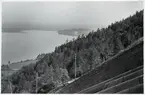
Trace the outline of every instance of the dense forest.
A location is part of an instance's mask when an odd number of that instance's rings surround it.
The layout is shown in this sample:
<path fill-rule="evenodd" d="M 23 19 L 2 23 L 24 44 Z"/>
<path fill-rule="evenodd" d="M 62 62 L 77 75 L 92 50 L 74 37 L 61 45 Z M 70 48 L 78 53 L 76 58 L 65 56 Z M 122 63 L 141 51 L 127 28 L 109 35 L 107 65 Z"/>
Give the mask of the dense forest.
<path fill-rule="evenodd" d="M 137 12 L 133 15 L 127 18 L 120 21 L 115 22 L 108 26 L 108 27 L 91 31 L 88 35 L 79 35 L 77 39 L 73 39 L 72 41 L 68 41 L 60 46 L 56 47 L 54 52 L 46 54 L 40 55 L 38 57 L 39 61 L 35 64 L 30 64 L 29 66 L 25 66 L 21 69 L 10 76 L 2 78 L 2 93 L 8 92 L 19 93 L 27 92 L 30 93 L 41 92 L 45 92 L 42 88 L 47 89 L 46 93 L 55 88 L 66 85 L 65 83 L 70 80 L 75 78 L 75 66 L 74 62 L 76 62 L 76 77 L 80 77 L 90 71 L 94 69 L 103 62 L 111 57 L 115 55 L 120 51 L 127 47 L 135 41 L 142 37 L 143 37 L 143 10 L 139 12 Z"/>

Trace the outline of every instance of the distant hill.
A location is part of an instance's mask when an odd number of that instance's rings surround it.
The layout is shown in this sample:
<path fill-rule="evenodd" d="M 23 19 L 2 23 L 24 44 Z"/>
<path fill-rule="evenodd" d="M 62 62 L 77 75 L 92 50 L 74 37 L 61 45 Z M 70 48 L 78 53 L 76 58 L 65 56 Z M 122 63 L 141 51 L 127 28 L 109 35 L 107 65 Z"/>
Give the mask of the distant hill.
<path fill-rule="evenodd" d="M 87 35 L 91 30 L 92 29 L 87 29 L 80 28 L 76 29 L 71 29 L 59 30 L 58 33 L 64 35 L 74 36 L 83 35 L 81 34 Z"/>
<path fill-rule="evenodd" d="M 8 76 L 14 73 L 16 71 L 14 70 L 8 65 L 2 65 L 1 68 L 1 73 L 2 77 L 1 78 L 3 78 L 3 77 Z"/>
<path fill-rule="evenodd" d="M 36 60 L 24 60 L 26 61 L 16 62 L 6 65 L 3 65 L 1 66 L 2 78 L 6 76 L 8 76 L 19 70 L 24 66 L 26 66 L 30 64 L 34 64 L 38 61 Z"/>
<path fill-rule="evenodd" d="M 36 63 L 38 61 L 36 60 L 24 60 L 26 61 L 15 62 L 8 65 L 2 65 L 2 70 L 4 70 L 5 68 L 5 71 L 7 66 L 7 70 L 11 69 L 12 70 L 18 70 L 22 68 L 24 66 L 28 65 L 32 63 Z"/>
<path fill-rule="evenodd" d="M 77 78 L 82 76 L 87 73 L 93 70 L 99 65 L 101 64 L 108 59 L 114 56 L 119 52 L 125 49 L 140 38 L 144 37 L 143 36 L 143 10 L 139 12 L 137 12 L 133 15 L 127 18 L 117 22 L 113 23 L 107 27 L 106 28 L 98 29 L 94 31 L 90 31 L 88 35 L 79 35 L 77 39 L 68 42 L 56 47 L 54 52 L 46 54 L 35 64 L 31 64 L 23 67 L 18 71 L 14 73 L 10 76 L 7 77 L 9 78 L 2 79 L 2 93 L 5 93 L 10 91 L 9 89 L 9 85 L 6 81 L 10 81 L 12 85 L 12 92 L 15 93 L 24 93 L 22 92 L 34 93 L 39 92 L 42 87 L 43 90 L 46 86 L 47 92 L 48 92 L 52 89 L 60 87 L 66 85 L 63 83 L 65 83 L 75 78 L 75 74 Z M 53 85 L 53 88 L 49 87 Z M 36 82 L 37 84 L 37 89 L 36 86 Z M 43 93 L 43 91 L 40 92 Z"/>
<path fill-rule="evenodd" d="M 13 70 L 7 65 L 2 65 L 1 68 L 2 71 Z"/>
<path fill-rule="evenodd" d="M 38 61 L 36 60 L 26 60 L 24 61 L 11 63 L 9 66 L 11 68 L 15 70 L 18 70 L 24 66 L 26 66 L 32 63 L 36 63 Z"/>

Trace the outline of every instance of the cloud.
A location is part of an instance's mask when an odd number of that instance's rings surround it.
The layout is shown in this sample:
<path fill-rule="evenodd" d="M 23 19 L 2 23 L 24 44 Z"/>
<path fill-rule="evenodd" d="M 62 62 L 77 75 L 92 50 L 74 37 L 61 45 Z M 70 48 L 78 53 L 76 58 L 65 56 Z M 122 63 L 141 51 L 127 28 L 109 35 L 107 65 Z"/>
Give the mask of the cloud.
<path fill-rule="evenodd" d="M 90 1 L 86 2 L 6 2 L 2 4 L 2 23 L 3 31 L 9 32 L 25 30 L 36 29 L 53 30 L 71 28 L 84 28 L 82 27 L 89 28 L 93 28 L 97 27 L 106 26 L 115 21 L 122 20 L 120 19 L 125 18 L 135 13 L 135 11 L 143 9 L 143 3 L 142 1 L 138 1 L 118 2 L 113 1 L 108 2 L 104 1 L 103 2 L 99 1 Z"/>

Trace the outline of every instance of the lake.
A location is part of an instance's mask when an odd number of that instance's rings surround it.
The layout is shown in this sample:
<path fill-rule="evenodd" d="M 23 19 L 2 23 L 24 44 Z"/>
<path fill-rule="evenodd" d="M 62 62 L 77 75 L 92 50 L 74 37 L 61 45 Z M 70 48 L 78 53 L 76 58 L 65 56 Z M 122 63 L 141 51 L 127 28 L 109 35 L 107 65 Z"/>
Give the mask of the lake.
<path fill-rule="evenodd" d="M 7 64 L 9 60 L 12 64 L 12 62 L 15 62 L 28 59 L 34 59 L 36 58 L 38 54 L 44 53 L 48 53 L 54 51 L 55 47 L 60 45 L 66 42 L 67 38 L 68 40 L 72 40 L 72 39 L 77 37 L 75 36 L 59 35 L 57 31 L 44 31 L 32 30 L 28 30 L 30 31 L 26 31 L 13 33 L 2 32 L 2 64 Z"/>

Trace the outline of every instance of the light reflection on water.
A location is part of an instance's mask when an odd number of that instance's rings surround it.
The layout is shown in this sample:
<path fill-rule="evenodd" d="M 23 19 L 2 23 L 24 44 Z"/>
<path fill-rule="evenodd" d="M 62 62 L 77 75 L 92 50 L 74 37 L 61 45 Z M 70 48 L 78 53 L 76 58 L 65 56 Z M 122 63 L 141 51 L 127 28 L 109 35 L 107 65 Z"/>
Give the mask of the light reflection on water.
<path fill-rule="evenodd" d="M 30 30 L 28 31 L 24 31 L 24 33 L 2 33 L 2 64 L 6 64 L 9 62 L 7 61 L 15 62 L 28 59 L 36 58 L 38 54 L 51 52 L 54 51 L 55 47 L 60 45 L 64 43 L 68 38 L 68 40 L 72 40 L 72 39 L 77 37 L 75 36 L 76 37 L 73 36 L 61 35 L 56 32 L 58 31 L 44 31 Z"/>

